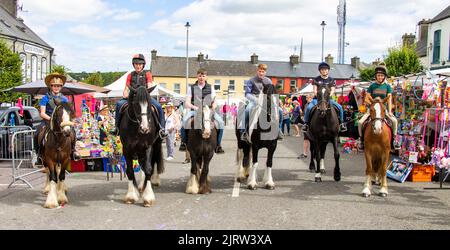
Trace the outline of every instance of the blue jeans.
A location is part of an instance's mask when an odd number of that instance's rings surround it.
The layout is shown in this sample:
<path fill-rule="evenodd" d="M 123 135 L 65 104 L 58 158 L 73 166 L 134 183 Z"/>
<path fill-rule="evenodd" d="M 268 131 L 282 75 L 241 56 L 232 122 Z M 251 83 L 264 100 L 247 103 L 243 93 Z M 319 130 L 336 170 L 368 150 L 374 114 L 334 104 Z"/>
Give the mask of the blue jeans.
<path fill-rule="evenodd" d="M 120 110 L 123 105 L 129 101 L 126 99 L 120 99 L 116 104 L 115 119 L 115 123 L 116 129 L 119 129 L 120 124 L 121 116 Z M 165 128 L 165 122 L 164 113 L 160 104 L 153 98 L 150 99 L 150 104 L 155 106 L 157 109 L 159 113 L 159 118 L 160 128 Z"/>
<path fill-rule="evenodd" d="M 305 123 L 309 123 L 310 113 L 311 109 L 318 103 L 317 99 L 313 99 L 308 105 L 306 111 L 305 110 L 304 121 Z M 339 113 L 340 121 L 342 124 L 344 121 L 344 112 L 342 106 L 333 100 L 330 100 L 330 104 L 334 105 L 335 106 L 339 109 Z"/>
<path fill-rule="evenodd" d="M 195 116 L 196 115 L 196 111 L 192 110 L 190 110 L 183 119 L 183 125 L 180 130 L 180 134 L 181 136 L 182 142 L 187 143 L 187 135 L 185 129 L 185 127 L 187 123 L 190 118 Z M 224 122 L 221 116 L 215 112 L 214 113 L 214 120 L 218 122 L 219 126 L 218 132 L 217 145 L 221 145 L 222 137 L 223 139 L 224 126 Z"/>

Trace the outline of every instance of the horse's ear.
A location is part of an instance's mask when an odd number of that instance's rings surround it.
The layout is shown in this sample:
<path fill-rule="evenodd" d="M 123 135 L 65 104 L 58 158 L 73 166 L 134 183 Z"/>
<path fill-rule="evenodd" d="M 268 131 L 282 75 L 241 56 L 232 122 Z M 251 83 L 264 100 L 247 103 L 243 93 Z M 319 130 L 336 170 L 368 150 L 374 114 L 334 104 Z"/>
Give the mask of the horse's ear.
<path fill-rule="evenodd" d="M 147 90 L 147 91 L 149 94 L 153 92 L 153 91 L 157 86 L 156 85 L 148 89 Z"/>
<path fill-rule="evenodd" d="M 61 100 L 57 98 L 56 99 L 55 97 L 54 102 L 56 105 L 57 106 L 61 105 Z"/>

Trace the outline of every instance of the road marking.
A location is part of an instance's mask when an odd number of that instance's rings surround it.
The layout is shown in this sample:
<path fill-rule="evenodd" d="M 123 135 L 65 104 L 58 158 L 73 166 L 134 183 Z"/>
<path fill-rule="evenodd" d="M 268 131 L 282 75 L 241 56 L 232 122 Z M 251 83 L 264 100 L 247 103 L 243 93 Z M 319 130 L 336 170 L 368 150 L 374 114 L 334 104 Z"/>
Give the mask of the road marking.
<path fill-rule="evenodd" d="M 234 186 L 233 189 L 232 194 L 232 198 L 237 197 L 239 197 L 239 194 L 240 184 L 237 180 L 237 178 L 235 178 Z"/>

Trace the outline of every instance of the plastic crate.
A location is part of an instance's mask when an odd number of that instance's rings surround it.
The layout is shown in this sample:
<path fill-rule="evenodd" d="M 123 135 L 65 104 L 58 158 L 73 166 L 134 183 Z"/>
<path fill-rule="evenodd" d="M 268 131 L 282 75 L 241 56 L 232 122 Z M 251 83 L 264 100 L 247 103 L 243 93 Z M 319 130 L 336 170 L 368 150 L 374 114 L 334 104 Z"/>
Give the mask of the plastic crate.
<path fill-rule="evenodd" d="M 84 172 L 86 171 L 85 162 L 84 160 L 75 161 L 71 160 L 70 169 L 69 171 L 72 172 Z"/>
<path fill-rule="evenodd" d="M 408 180 L 414 182 L 431 182 L 432 180 L 432 178 L 435 174 L 435 169 L 434 165 L 414 165 L 414 166 L 410 174 L 409 175 Z"/>

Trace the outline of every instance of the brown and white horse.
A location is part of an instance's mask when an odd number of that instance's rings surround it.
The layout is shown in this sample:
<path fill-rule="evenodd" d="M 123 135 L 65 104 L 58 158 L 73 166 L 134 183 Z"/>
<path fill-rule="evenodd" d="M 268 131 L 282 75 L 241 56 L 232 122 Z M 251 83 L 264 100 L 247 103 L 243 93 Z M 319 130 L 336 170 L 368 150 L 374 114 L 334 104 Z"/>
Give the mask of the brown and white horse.
<path fill-rule="evenodd" d="M 378 98 L 373 99 L 369 97 L 366 103 L 370 104 L 370 120 L 364 133 L 365 142 L 364 144 L 365 148 L 366 170 L 366 179 L 362 193 L 364 197 L 369 197 L 371 194 L 371 187 L 372 181 L 374 181 L 378 178 L 381 182 L 381 188 L 379 192 L 379 196 L 386 197 L 388 193 L 386 171 L 390 156 L 391 140 L 391 134 L 390 129 L 386 122 L 386 107 L 385 105 L 389 98 L 382 100 Z"/>
<path fill-rule="evenodd" d="M 68 202 L 67 195 L 66 197 L 67 188 L 64 182 L 65 180 L 65 172 L 70 163 L 71 148 L 72 142 L 76 138 L 72 128 L 73 126 L 74 112 L 70 104 L 66 103 L 61 103 L 56 107 L 51 117 L 50 123 L 50 127 L 45 134 L 42 133 L 46 141 L 42 150 L 43 163 L 47 171 L 47 179 L 43 193 L 48 195 L 44 207 L 47 208 L 55 208 Z"/>

